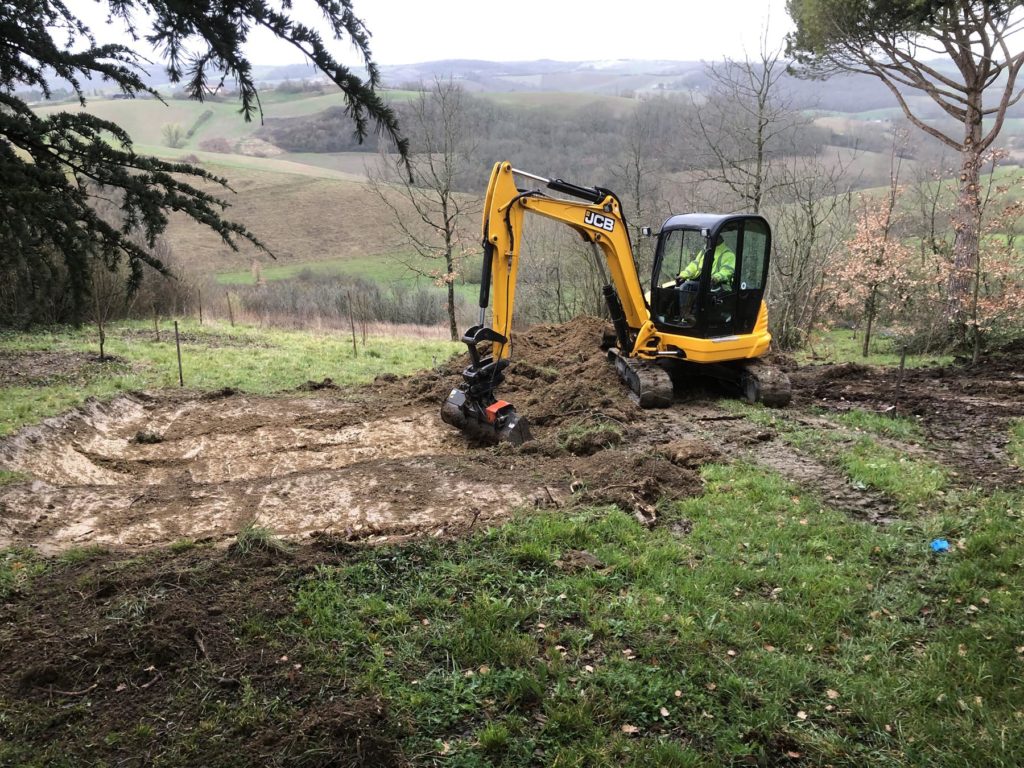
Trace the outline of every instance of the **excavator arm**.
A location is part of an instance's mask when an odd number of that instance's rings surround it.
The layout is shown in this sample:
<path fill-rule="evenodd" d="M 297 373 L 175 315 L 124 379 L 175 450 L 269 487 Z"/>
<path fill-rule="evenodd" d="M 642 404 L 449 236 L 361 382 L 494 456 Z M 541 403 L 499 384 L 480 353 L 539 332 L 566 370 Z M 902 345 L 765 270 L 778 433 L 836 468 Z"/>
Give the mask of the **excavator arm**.
<path fill-rule="evenodd" d="M 534 214 L 566 224 L 603 256 L 599 263 L 606 265 L 608 277 L 618 296 L 626 325 L 634 334 L 648 321 L 648 313 L 619 200 L 613 193 L 605 189 L 579 186 L 559 180 L 551 180 L 514 169 L 505 161 L 494 165 L 485 199 L 482 228 L 485 258 L 481 281 L 480 320 L 482 326 L 489 297 L 493 302 L 491 327 L 506 339 L 510 337 L 522 235 L 526 214 Z M 578 198 L 574 200 L 551 197 L 537 189 L 520 191 L 515 182 L 515 175 L 544 184 L 549 190 Z M 493 352 L 495 358 L 508 357 L 511 345 L 497 343 Z"/>
<path fill-rule="evenodd" d="M 619 199 L 611 192 L 602 188 L 578 186 L 558 179 L 552 180 L 514 169 L 507 161 L 494 165 L 483 204 L 482 235 L 484 254 L 479 305 L 479 323 L 468 330 L 463 338 L 469 349 L 471 364 L 463 372 L 463 384 L 452 391 L 442 408 L 442 419 L 485 442 L 506 441 L 518 444 L 530 438 L 527 422 L 510 404 L 495 397 L 495 390 L 502 381 L 513 349 L 512 322 L 524 218 L 528 213 L 563 222 L 605 258 L 597 260 L 610 279 L 604 290 L 624 361 L 651 333 L 651 324 Z M 520 189 L 516 183 L 516 176 L 573 199 L 550 196 L 539 189 Z M 485 322 L 488 305 L 493 309 L 490 326 Z"/>

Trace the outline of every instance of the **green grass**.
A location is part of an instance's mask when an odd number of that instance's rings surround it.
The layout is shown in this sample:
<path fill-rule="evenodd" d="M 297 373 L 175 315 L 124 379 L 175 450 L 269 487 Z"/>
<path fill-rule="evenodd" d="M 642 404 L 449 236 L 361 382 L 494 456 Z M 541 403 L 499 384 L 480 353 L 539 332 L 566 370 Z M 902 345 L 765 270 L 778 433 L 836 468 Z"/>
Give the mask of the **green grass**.
<path fill-rule="evenodd" d="M 919 443 L 923 438 L 923 434 L 920 424 L 912 418 L 867 411 L 859 409 L 853 409 L 837 416 L 836 420 L 848 427 L 910 443 Z"/>
<path fill-rule="evenodd" d="M 28 592 L 31 588 L 33 581 L 47 571 L 49 562 L 28 548 L 10 548 L 0 550 L 0 601 L 6 600 L 16 593 Z"/>
<path fill-rule="evenodd" d="M 0 487 L 7 485 L 23 482 L 29 479 L 30 476 L 22 472 L 0 469 Z"/>
<path fill-rule="evenodd" d="M 786 413 L 737 401 L 722 401 L 721 405 L 727 410 L 743 416 L 753 422 L 776 430 L 780 439 L 827 465 L 833 466 L 843 471 L 854 484 L 880 491 L 893 499 L 907 516 L 922 508 L 933 511 L 932 507 L 942 499 L 949 482 L 949 470 L 923 454 L 907 452 L 880 442 L 876 436 L 894 439 L 913 444 L 924 440 L 919 425 L 912 420 L 855 410 L 829 416 L 834 420 L 835 428 L 808 425 L 788 417 Z"/>
<path fill-rule="evenodd" d="M 438 364 L 459 350 L 455 343 L 419 339 L 371 337 L 354 357 L 350 339 L 343 334 L 284 331 L 214 325 L 201 326 L 188 320 L 180 327 L 190 338 L 182 347 L 185 386 L 196 389 L 213 390 L 231 386 L 257 395 L 292 389 L 309 380 L 318 381 L 328 377 L 341 387 L 365 384 L 384 371 L 403 375 Z M 178 386 L 177 360 L 172 330 L 165 325 L 158 343 L 146 323 L 126 323 L 109 330 L 106 351 L 121 361 L 91 366 L 70 380 L 46 386 L 20 386 L 0 389 L 0 435 L 7 433 L 80 404 L 90 397 L 107 398 L 123 391 Z M 0 336 L 0 350 L 97 351 L 93 328 L 84 327 L 55 333 L 7 334 Z"/>
<path fill-rule="evenodd" d="M 232 554 L 239 557 L 246 557 L 261 553 L 266 554 L 286 554 L 289 550 L 289 545 L 268 528 L 259 525 L 254 522 L 250 522 L 240 530 L 231 546 Z"/>
<path fill-rule="evenodd" d="M 1019 637 L 1024 537 L 1013 514 L 1020 497 L 975 498 L 920 527 L 896 524 L 883 529 L 852 521 L 818 504 L 772 473 L 743 464 L 705 468 L 706 495 L 677 505 L 653 531 L 616 509 L 533 515 L 462 541 L 366 551 L 347 566 L 319 568 L 296 592 L 294 615 L 273 630 L 290 637 L 307 673 L 344 678 L 352 694 L 386 701 L 392 732 L 415 764 L 572 766 L 778 764 L 788 751 L 817 766 L 1014 765 L 1022 736 Z M 608 567 L 564 573 L 553 564 L 568 549 L 587 549 Z M 927 538 L 940 533 L 963 541 L 962 548 L 942 559 L 928 553 Z M 687 538 L 673 535 L 671 522 L 685 518 L 694 524 Z"/>
<path fill-rule="evenodd" d="M 838 363 L 853 362 L 866 365 L 889 366 L 899 366 L 901 356 L 896 340 L 890 337 L 874 336 L 869 347 L 869 354 L 866 358 L 862 354 L 863 338 L 859 332 L 846 329 L 833 329 L 826 332 L 819 332 L 807 347 L 797 352 L 795 356 L 801 364 L 816 363 Z M 953 361 L 952 355 L 938 353 L 925 355 L 907 354 L 905 364 L 908 368 L 929 366 L 948 365 Z"/>
<path fill-rule="evenodd" d="M 880 444 L 868 437 L 861 437 L 850 448 L 839 453 L 839 461 L 846 472 L 853 481 L 881 491 L 905 505 L 923 505 L 928 502 L 933 502 L 945 489 L 948 483 L 948 474 L 945 468 L 927 459 L 908 456 L 905 452 Z"/>
<path fill-rule="evenodd" d="M 1007 451 L 1013 463 L 1019 467 L 1024 468 L 1024 419 L 1017 419 L 1011 423 L 1010 434 L 1010 438 L 1007 445 Z"/>
<path fill-rule="evenodd" d="M 293 280 L 305 274 L 317 277 L 330 276 L 349 276 L 377 282 L 385 286 L 398 282 L 404 282 L 427 288 L 436 289 L 434 282 L 429 278 L 410 269 L 406 264 L 411 264 L 424 273 L 437 268 L 437 263 L 428 261 L 409 254 L 396 254 L 392 253 L 361 257 L 342 257 L 323 260 L 264 266 L 259 270 L 259 278 L 266 282 Z M 252 268 L 221 272 L 216 275 L 216 281 L 222 285 L 255 285 L 258 281 Z M 458 282 L 455 289 L 471 298 L 478 298 L 479 284 Z"/>
<path fill-rule="evenodd" d="M 260 271 L 260 278 L 266 281 L 276 281 L 294 279 L 305 273 L 317 276 L 328 276 L 345 275 L 373 280 L 384 283 L 405 280 L 415 280 L 417 276 L 404 265 L 405 255 L 387 254 L 355 258 L 345 257 L 324 260 L 265 266 Z M 217 282 L 223 285 L 256 285 L 256 277 L 251 269 L 222 272 L 217 275 Z"/>

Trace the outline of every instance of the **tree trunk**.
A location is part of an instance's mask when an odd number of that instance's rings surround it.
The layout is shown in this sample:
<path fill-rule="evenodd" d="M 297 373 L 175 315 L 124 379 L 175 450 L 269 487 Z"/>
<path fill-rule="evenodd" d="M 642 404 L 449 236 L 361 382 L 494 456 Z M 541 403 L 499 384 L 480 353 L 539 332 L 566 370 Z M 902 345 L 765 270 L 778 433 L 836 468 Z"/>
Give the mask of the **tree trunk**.
<path fill-rule="evenodd" d="M 458 341 L 459 337 L 457 325 L 455 306 L 455 296 L 454 281 L 449 281 L 447 285 L 447 303 L 451 341 Z"/>
<path fill-rule="evenodd" d="M 445 254 L 446 272 L 447 302 L 447 310 L 449 323 L 451 341 L 458 341 L 460 338 L 457 327 L 454 278 L 454 260 L 452 252 L 452 247 L 449 240 L 450 235 L 446 232 L 446 239 L 448 241 Z"/>
<path fill-rule="evenodd" d="M 873 322 L 875 315 L 875 308 L 877 287 L 873 286 L 870 290 L 865 309 L 866 319 L 866 324 L 863 341 L 862 352 L 862 357 L 867 358 L 869 355 Z"/>
<path fill-rule="evenodd" d="M 981 137 L 981 120 L 969 127 L 962 151 L 958 190 L 957 207 L 954 218 L 955 238 L 953 248 L 953 263 L 948 282 L 947 316 L 955 337 L 960 340 L 965 339 L 965 327 L 973 277 L 976 271 L 979 255 L 981 215 L 979 191 L 981 157 L 977 148 Z"/>

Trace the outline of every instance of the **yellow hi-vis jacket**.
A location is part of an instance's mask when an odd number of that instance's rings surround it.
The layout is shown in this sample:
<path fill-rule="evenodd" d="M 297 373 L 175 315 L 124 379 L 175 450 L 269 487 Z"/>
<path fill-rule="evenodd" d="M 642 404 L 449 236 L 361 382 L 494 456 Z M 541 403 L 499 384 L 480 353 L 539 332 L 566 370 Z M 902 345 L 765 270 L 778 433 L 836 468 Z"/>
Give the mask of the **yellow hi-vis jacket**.
<path fill-rule="evenodd" d="M 713 284 L 725 284 L 731 282 L 735 271 L 735 255 L 724 242 L 718 245 L 715 251 L 711 279 Z M 680 272 L 679 277 L 684 280 L 691 280 L 698 279 L 703 268 L 704 250 L 697 253 L 697 257 Z"/>

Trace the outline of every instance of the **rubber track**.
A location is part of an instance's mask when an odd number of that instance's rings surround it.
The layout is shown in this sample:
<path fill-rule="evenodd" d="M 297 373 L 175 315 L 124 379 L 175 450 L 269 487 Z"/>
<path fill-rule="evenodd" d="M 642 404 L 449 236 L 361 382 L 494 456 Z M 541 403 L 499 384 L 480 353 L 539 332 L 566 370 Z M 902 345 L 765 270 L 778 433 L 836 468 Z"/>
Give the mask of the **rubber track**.
<path fill-rule="evenodd" d="M 658 365 L 634 358 L 628 358 L 621 355 L 617 349 L 611 349 L 608 356 L 615 364 L 618 375 L 629 388 L 633 400 L 643 409 L 670 407 L 673 401 L 673 386 L 669 374 Z"/>
<path fill-rule="evenodd" d="M 743 375 L 756 379 L 758 395 L 756 401 L 771 407 L 783 407 L 790 402 L 792 395 L 791 383 L 787 374 L 777 367 L 761 361 L 751 361 L 744 364 L 745 371 Z"/>

